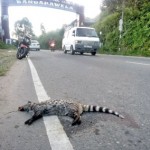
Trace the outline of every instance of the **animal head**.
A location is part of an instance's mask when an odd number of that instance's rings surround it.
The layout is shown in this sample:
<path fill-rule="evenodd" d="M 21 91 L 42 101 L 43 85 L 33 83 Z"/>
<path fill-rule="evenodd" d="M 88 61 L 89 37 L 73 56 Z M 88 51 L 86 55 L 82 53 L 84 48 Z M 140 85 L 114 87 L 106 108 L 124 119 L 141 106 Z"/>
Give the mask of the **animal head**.
<path fill-rule="evenodd" d="M 32 104 L 31 100 L 30 102 L 29 100 L 28 103 L 22 106 L 18 107 L 18 110 L 21 111 L 27 111 L 27 112 L 31 110 Z"/>

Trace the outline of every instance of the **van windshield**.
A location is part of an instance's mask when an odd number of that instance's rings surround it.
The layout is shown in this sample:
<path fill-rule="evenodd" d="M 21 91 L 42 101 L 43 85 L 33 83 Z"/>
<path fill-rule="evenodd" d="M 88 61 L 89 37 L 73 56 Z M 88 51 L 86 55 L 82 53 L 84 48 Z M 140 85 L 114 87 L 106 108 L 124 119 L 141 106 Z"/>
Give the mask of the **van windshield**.
<path fill-rule="evenodd" d="M 83 37 L 97 37 L 97 34 L 95 30 L 94 29 L 84 28 L 77 28 L 76 32 L 76 36 Z"/>

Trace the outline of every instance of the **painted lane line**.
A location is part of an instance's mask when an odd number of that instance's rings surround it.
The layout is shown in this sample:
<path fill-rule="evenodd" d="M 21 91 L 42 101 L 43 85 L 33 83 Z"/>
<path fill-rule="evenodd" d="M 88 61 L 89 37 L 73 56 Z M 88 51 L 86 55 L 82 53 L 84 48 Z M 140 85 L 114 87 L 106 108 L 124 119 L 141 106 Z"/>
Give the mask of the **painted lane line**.
<path fill-rule="evenodd" d="M 48 117 L 43 117 L 43 120 L 46 128 L 47 134 L 50 144 L 52 150 L 73 150 L 73 147 L 70 142 L 69 139 L 66 134 L 57 116 L 50 116 Z M 30 58 L 28 58 L 28 62 L 30 67 L 31 72 L 34 85 L 35 89 L 39 102 L 41 102 L 50 99 L 50 98 L 47 94 L 41 82 L 37 72 Z"/>
<path fill-rule="evenodd" d="M 130 63 L 140 65 L 150 66 L 150 64 L 143 63 L 133 62 L 127 61 L 127 63 Z"/>

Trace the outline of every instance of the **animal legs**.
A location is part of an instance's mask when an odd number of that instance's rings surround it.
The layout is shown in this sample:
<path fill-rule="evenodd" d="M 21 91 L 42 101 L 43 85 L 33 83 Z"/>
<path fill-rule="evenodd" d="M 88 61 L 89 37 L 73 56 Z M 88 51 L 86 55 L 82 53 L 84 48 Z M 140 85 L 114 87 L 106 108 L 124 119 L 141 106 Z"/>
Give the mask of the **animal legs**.
<path fill-rule="evenodd" d="M 39 115 L 34 115 L 29 119 L 26 121 L 25 120 L 25 124 L 30 125 L 35 121 L 43 117 L 42 116 L 41 114 Z"/>

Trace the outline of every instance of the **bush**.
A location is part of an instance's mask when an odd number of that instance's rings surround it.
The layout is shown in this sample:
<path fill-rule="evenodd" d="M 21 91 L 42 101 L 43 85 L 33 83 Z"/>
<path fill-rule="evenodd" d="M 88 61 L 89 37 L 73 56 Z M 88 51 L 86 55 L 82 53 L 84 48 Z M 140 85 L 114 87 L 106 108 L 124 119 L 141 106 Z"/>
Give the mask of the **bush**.
<path fill-rule="evenodd" d="M 57 29 L 59 30 L 49 32 L 40 36 L 38 39 L 38 40 L 40 43 L 42 49 L 49 49 L 49 45 L 48 44 L 49 40 L 50 40 L 54 39 L 56 42 L 56 49 L 61 49 L 63 35 L 64 33 L 64 29 Z"/>
<path fill-rule="evenodd" d="M 0 49 L 16 49 L 16 47 L 12 45 L 6 44 L 2 41 L 0 39 Z"/>
<path fill-rule="evenodd" d="M 109 13 L 106 15 L 102 15 L 106 12 L 102 12 L 101 18 L 96 23 L 94 26 L 95 27 L 98 34 L 101 30 L 102 34 L 100 37 L 101 42 L 103 43 L 103 47 L 100 50 L 100 52 L 105 53 L 129 55 L 148 56 L 150 56 L 150 19 L 149 21 L 150 15 L 150 3 L 144 2 L 143 3 L 139 3 L 140 7 L 136 7 L 131 5 L 126 6 L 124 10 L 123 27 L 122 37 L 120 40 L 119 35 L 119 30 L 118 28 L 119 24 L 119 20 L 121 16 L 121 10 L 120 13 L 117 11 L 113 13 Z"/>

